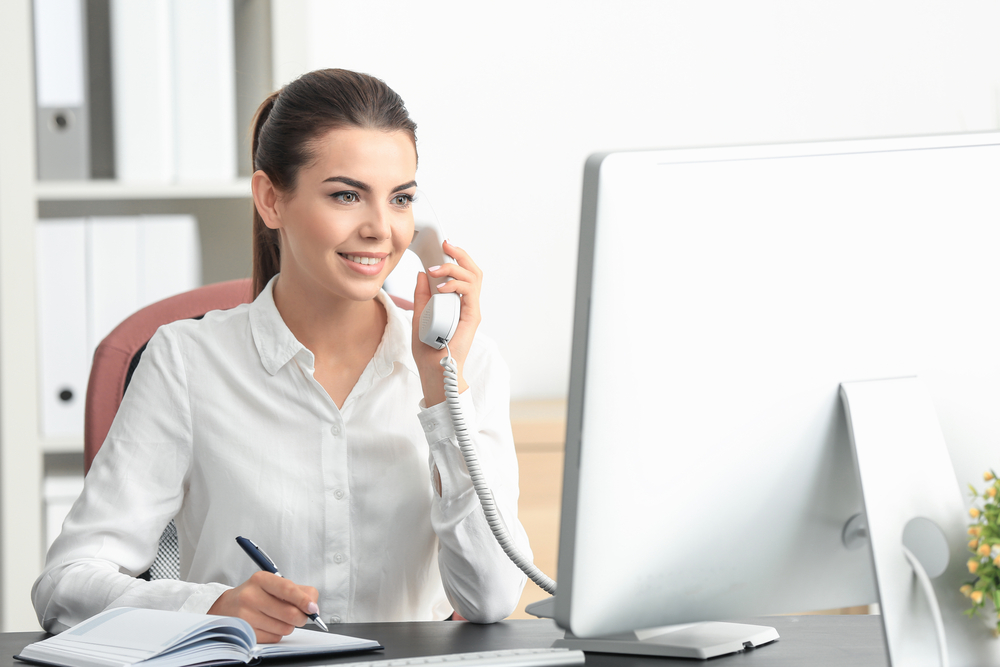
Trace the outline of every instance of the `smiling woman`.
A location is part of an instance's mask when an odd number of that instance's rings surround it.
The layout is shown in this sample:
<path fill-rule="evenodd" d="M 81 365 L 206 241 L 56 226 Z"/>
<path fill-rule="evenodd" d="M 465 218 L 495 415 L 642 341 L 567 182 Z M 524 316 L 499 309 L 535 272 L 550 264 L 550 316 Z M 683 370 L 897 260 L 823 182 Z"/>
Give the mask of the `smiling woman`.
<path fill-rule="evenodd" d="M 478 333 L 482 273 L 465 250 L 445 242 L 443 252 L 457 260 L 419 274 L 412 313 L 400 310 L 380 287 L 413 239 L 417 160 L 415 129 L 400 98 L 379 79 L 339 69 L 307 73 L 264 101 L 253 124 L 254 303 L 161 327 L 147 346 L 114 423 L 34 589 L 33 600 L 42 626 L 56 633 L 108 607 L 135 606 L 240 616 L 252 624 L 260 641 L 276 641 L 317 612 L 327 623 L 445 619 L 454 611 L 478 623 L 501 620 L 515 609 L 525 579 L 494 541 L 472 487 L 445 404 L 441 359 L 446 352 L 420 343 L 411 326 L 430 300 L 430 277 L 440 292 L 462 294 L 460 320 L 449 347 L 457 366 L 462 409 L 503 519 L 521 550 L 531 557 L 517 513 L 517 468 L 509 417 L 509 374 L 493 343 Z M 160 533 L 172 518 L 177 525 L 183 581 L 144 581 L 133 578 L 152 562 Z M 233 542 L 237 534 L 251 538 L 273 556 L 286 578 L 255 570 Z"/>

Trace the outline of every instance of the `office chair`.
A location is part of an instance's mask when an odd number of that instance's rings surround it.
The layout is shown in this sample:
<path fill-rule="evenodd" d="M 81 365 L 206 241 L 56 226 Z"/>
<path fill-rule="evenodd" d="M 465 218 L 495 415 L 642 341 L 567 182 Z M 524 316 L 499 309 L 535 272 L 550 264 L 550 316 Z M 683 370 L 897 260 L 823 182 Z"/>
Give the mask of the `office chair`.
<path fill-rule="evenodd" d="M 243 279 L 209 285 L 164 299 L 141 309 L 127 318 L 102 340 L 95 351 L 86 393 L 84 435 L 84 470 L 86 474 L 107 435 L 135 369 L 148 342 L 160 326 L 180 319 L 199 318 L 209 311 L 232 308 L 251 301 L 251 280 Z M 171 521 L 162 534 L 156 558 L 148 571 L 139 576 L 144 579 L 179 579 L 180 561 L 175 523 Z"/>
<path fill-rule="evenodd" d="M 208 285 L 165 299 L 141 309 L 123 321 L 99 344 L 95 351 L 86 394 L 84 436 L 84 473 L 88 472 L 94 458 L 106 437 L 145 347 L 160 326 L 182 319 L 200 318 L 210 311 L 232 308 L 252 300 L 251 279 L 242 279 Z M 157 556 L 147 572 L 139 576 L 144 579 L 179 579 L 180 561 L 175 523 L 171 520 L 161 536 Z M 391 296 L 396 305 L 406 310 L 412 310 L 413 303 L 398 296 Z"/>

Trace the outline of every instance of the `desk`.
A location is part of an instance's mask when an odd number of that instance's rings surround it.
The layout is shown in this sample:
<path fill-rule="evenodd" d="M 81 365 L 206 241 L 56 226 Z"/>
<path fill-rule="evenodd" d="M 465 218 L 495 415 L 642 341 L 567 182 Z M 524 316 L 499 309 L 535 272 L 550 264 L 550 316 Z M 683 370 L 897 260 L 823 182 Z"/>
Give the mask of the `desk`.
<path fill-rule="evenodd" d="M 605 654 L 587 654 L 586 664 L 591 667 L 618 666 L 651 666 L 666 667 L 675 665 L 717 667 L 752 665 L 762 667 L 821 667 L 847 665 L 854 667 L 884 667 L 888 664 L 880 616 L 780 616 L 752 619 L 745 622 L 775 626 L 782 638 L 778 642 L 757 649 L 704 662 L 680 659 L 651 658 Z M 430 622 L 343 624 L 330 627 L 336 632 L 377 640 L 387 648 L 383 651 L 330 659 L 266 661 L 265 665 L 310 665 L 511 648 L 547 647 L 563 634 L 551 620 L 511 620 L 487 626 L 463 622 Z M 45 637 L 43 633 L 0 633 L 0 667 L 25 667 L 26 663 L 15 662 L 12 657 L 27 644 Z"/>

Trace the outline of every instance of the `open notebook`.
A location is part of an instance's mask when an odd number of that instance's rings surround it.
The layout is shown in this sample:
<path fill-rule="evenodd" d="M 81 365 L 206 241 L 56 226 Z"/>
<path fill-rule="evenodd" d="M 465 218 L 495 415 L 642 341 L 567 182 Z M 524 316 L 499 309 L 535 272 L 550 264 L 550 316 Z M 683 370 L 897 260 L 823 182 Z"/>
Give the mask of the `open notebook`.
<path fill-rule="evenodd" d="M 297 629 L 276 644 L 256 644 L 254 631 L 246 621 L 238 618 L 136 608 L 117 608 L 103 612 L 58 635 L 26 646 L 16 658 L 23 661 L 68 667 L 124 667 L 141 663 L 145 667 L 177 667 L 196 664 L 251 663 L 263 658 L 287 657 L 360 651 L 384 648 L 375 641 L 334 634 Z"/>

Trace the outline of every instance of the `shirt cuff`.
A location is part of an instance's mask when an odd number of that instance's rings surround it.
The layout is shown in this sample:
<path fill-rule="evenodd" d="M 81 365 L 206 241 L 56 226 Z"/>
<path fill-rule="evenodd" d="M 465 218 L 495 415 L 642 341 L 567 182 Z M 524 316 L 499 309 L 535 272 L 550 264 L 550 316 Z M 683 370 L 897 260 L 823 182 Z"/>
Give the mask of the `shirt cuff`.
<path fill-rule="evenodd" d="M 213 582 L 199 586 L 197 591 L 187 599 L 178 611 L 199 614 L 207 614 L 209 610 L 222 594 L 233 587 Z"/>
<path fill-rule="evenodd" d="M 447 400 L 429 408 L 425 408 L 423 400 L 420 400 L 418 417 L 428 444 L 432 445 L 443 440 L 448 440 L 456 437 Z M 475 406 L 471 395 L 471 391 L 467 389 L 459 395 L 459 402 L 467 431 L 475 434 L 477 422 Z"/>

